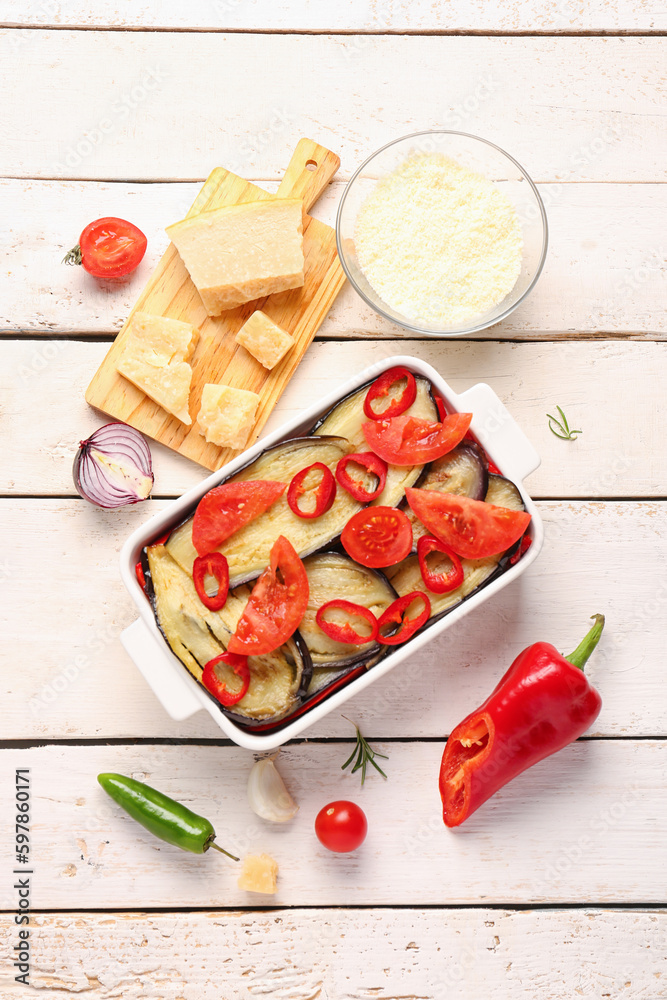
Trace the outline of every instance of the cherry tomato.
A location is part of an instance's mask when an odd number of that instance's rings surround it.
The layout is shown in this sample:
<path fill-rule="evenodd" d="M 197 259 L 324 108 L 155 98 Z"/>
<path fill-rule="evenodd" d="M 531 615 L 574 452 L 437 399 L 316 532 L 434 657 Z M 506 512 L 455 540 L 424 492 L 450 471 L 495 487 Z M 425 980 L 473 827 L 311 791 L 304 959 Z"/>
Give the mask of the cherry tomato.
<path fill-rule="evenodd" d="M 316 622 L 319 627 L 329 638 L 342 643 L 360 645 L 373 641 L 377 637 L 378 623 L 372 611 L 364 606 L 342 599 L 334 599 L 321 606 L 318 610 L 316 616 Z M 342 611 L 349 617 L 365 624 L 367 628 L 366 634 L 358 630 L 349 620 L 339 621 L 330 620 L 325 614 L 333 610 Z"/>
<path fill-rule="evenodd" d="M 401 644 L 410 638 L 428 621 L 431 611 L 430 601 L 426 594 L 421 591 L 414 591 L 397 599 L 387 608 L 378 621 L 378 630 L 377 641 L 384 645 L 396 645 Z M 408 612 L 414 603 L 422 603 L 422 609 L 414 617 L 410 617 Z M 390 635 L 384 635 L 381 629 L 390 627 L 397 623 L 400 627 Z"/>
<path fill-rule="evenodd" d="M 456 413 L 448 416 L 441 422 L 432 422 L 408 415 L 367 422 L 362 425 L 363 434 L 370 448 L 388 463 L 401 466 L 423 464 L 441 457 L 450 451 L 464 438 L 472 418 L 472 414 L 464 413 Z"/>
<path fill-rule="evenodd" d="M 222 553 L 212 552 L 204 556 L 199 556 L 194 560 L 193 569 L 193 582 L 198 595 L 205 607 L 212 611 L 220 611 L 226 603 L 229 589 L 229 568 L 227 559 Z M 210 596 L 206 591 L 205 582 L 207 576 L 213 576 L 218 585 L 216 592 Z"/>
<path fill-rule="evenodd" d="M 317 462 L 299 471 L 292 479 L 289 486 L 287 497 L 288 504 L 293 513 L 304 519 L 314 519 L 327 512 L 333 504 L 336 494 L 336 483 L 333 473 L 324 463 Z M 301 498 L 308 493 L 313 502 L 311 510 L 303 509 L 300 505 Z M 312 486 L 313 478 L 317 479 L 319 473 L 319 480 Z M 316 473 L 315 477 L 311 476 L 312 471 Z M 310 477 L 311 485 L 306 484 Z"/>
<path fill-rule="evenodd" d="M 368 825 L 366 817 L 362 809 L 352 801 L 338 800 L 328 804 L 320 810 L 315 821 L 315 832 L 322 845 L 332 852 L 339 853 L 345 853 L 353 851 L 360 847 L 366 837 Z"/>
<path fill-rule="evenodd" d="M 363 408 L 365 416 L 373 421 L 397 416 L 405 412 L 416 399 L 416 383 L 414 375 L 405 367 L 399 366 L 388 370 L 372 383 L 366 395 Z M 389 398 L 388 404 L 380 412 L 372 408 L 372 401 Z M 390 396 L 392 388 L 403 380 L 407 381 L 399 396 Z"/>
<path fill-rule="evenodd" d="M 387 463 L 372 452 L 346 454 L 336 465 L 336 478 L 339 484 L 355 499 L 363 503 L 369 502 L 377 498 L 382 492 L 385 486 L 387 474 Z M 372 489 L 367 488 L 363 479 L 352 478 L 347 468 L 350 463 L 366 470 L 377 478 L 377 485 Z"/>
<path fill-rule="evenodd" d="M 241 700 L 247 692 L 250 682 L 250 674 L 247 656 L 234 654 L 226 651 L 205 664 L 202 674 L 202 684 L 223 706 L 232 706 Z M 241 682 L 238 688 L 230 690 L 220 676 L 217 669 L 222 663 L 232 668 L 233 673 L 239 677 Z"/>
<path fill-rule="evenodd" d="M 417 546 L 418 560 L 423 581 L 429 591 L 439 594 L 447 593 L 460 586 L 464 578 L 464 571 L 460 560 L 456 553 L 433 536 L 422 536 L 418 541 Z M 438 552 L 445 555 L 452 565 L 448 572 L 434 573 L 427 564 L 427 556 L 433 552 Z"/>
<path fill-rule="evenodd" d="M 341 535 L 341 542 L 349 556 L 358 563 L 371 568 L 380 568 L 396 564 L 407 556 L 412 546 L 412 527 L 408 518 L 402 511 L 386 506 L 367 507 L 353 515 L 346 524 Z"/>
<path fill-rule="evenodd" d="M 206 555 L 216 549 L 228 538 L 242 527 L 266 511 L 285 492 L 286 484 L 280 482 L 259 480 L 226 483 L 209 491 L 199 503 L 194 515 L 192 533 L 193 544 L 199 555 Z"/>
<path fill-rule="evenodd" d="M 460 556 L 471 559 L 484 558 L 504 552 L 522 536 L 531 520 L 531 515 L 525 512 L 515 511 L 462 496 L 412 488 L 408 488 L 405 493 L 411 509 L 429 532 Z"/>
<path fill-rule="evenodd" d="M 112 217 L 106 217 L 96 220 L 85 227 L 80 237 L 79 244 L 68 253 L 64 259 L 66 263 L 82 265 L 87 272 L 98 278 L 121 278 L 134 271 L 144 256 L 147 244 L 146 236 L 134 225 L 124 220 Z"/>
<path fill-rule="evenodd" d="M 309 592 L 308 576 L 302 562 L 289 540 L 281 535 L 271 549 L 270 564 L 256 582 L 249 599 L 228 645 L 229 652 L 251 655 L 261 655 L 271 652 L 287 641 L 297 628 L 307 608 Z"/>

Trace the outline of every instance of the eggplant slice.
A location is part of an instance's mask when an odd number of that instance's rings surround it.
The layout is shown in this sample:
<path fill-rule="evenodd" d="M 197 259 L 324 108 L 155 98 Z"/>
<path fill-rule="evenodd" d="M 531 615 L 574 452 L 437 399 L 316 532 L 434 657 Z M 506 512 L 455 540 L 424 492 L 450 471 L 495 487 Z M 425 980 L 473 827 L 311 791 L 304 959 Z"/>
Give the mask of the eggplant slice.
<path fill-rule="evenodd" d="M 299 555 L 303 557 L 322 548 L 338 537 L 350 517 L 365 506 L 352 498 L 343 488 L 338 488 L 335 501 L 328 512 L 312 520 L 300 518 L 292 512 L 287 502 L 286 492 L 263 514 L 236 532 L 217 549 L 227 557 L 230 571 L 230 586 L 235 587 L 258 576 L 269 565 L 271 548 L 279 535 L 284 535 L 292 544 Z M 230 482 L 265 479 L 289 484 L 295 474 L 315 462 L 321 462 L 334 472 L 338 461 L 351 450 L 349 444 L 343 437 L 312 436 L 288 440 L 264 452 L 260 457 L 230 478 Z M 172 532 L 166 543 L 167 550 L 183 570 L 190 575 L 197 553 L 192 541 L 192 516 Z"/>
<path fill-rule="evenodd" d="M 431 604 L 431 616 L 428 624 L 433 623 L 484 584 L 489 582 L 499 569 L 504 567 L 507 556 L 517 548 L 514 544 L 507 552 L 483 559 L 474 560 L 466 559 L 461 560 L 464 572 L 464 580 L 457 589 L 445 594 L 437 594 L 427 591 Z M 385 571 L 390 582 L 400 596 L 419 590 L 426 591 L 417 556 L 412 554 L 396 566 L 389 568 Z M 518 511 L 525 510 L 520 493 L 514 483 L 498 475 L 489 475 L 485 498 L 486 502 Z M 413 527 L 421 530 L 421 534 L 428 533 L 417 520 Z M 435 489 L 435 486 L 426 486 L 427 478 L 422 487 Z"/>
<path fill-rule="evenodd" d="M 475 442 L 465 441 L 443 457 L 430 463 L 425 467 L 423 475 L 417 484 L 420 489 L 465 496 L 477 500 L 485 500 L 488 487 L 488 461 L 483 451 Z M 419 538 L 428 534 L 427 530 L 416 517 L 406 502 L 403 508 L 413 528 L 413 551 L 416 551 L 416 545 Z"/>
<path fill-rule="evenodd" d="M 304 562 L 310 587 L 308 607 L 300 625 L 299 630 L 310 652 L 314 668 L 338 668 L 366 660 L 378 653 L 381 648 L 378 643 L 372 642 L 357 646 L 338 642 L 330 638 L 320 629 L 315 620 L 317 611 L 322 605 L 333 599 L 343 599 L 367 607 L 378 618 L 398 596 L 383 574 L 360 565 L 345 555 L 333 552 L 325 552 L 310 556 Z"/>
<path fill-rule="evenodd" d="M 200 601 L 191 578 L 173 559 L 163 544 L 149 546 L 147 554 L 150 570 L 151 598 L 157 623 L 169 646 L 200 684 L 205 663 L 224 652 L 251 593 L 250 587 L 242 586 L 230 592 L 227 603 L 220 612 L 211 612 Z M 248 658 L 251 680 L 247 694 L 233 706 L 233 713 L 215 701 L 223 713 L 258 721 L 277 720 L 292 712 L 301 701 L 311 680 L 312 666 L 307 649 L 296 632 L 294 638 L 272 654 Z"/>
<path fill-rule="evenodd" d="M 338 435 L 347 439 L 350 444 L 350 451 L 355 452 L 369 451 L 369 447 L 363 434 L 362 425 L 368 420 L 363 411 L 364 402 L 371 382 L 345 398 L 315 425 L 313 433 L 317 435 Z M 398 506 L 405 494 L 405 489 L 415 484 L 422 473 L 423 465 L 404 467 L 389 465 L 385 489 L 370 505 Z M 417 398 L 406 413 L 425 420 L 438 421 L 437 408 L 432 396 L 430 383 L 422 377 L 416 377 Z"/>

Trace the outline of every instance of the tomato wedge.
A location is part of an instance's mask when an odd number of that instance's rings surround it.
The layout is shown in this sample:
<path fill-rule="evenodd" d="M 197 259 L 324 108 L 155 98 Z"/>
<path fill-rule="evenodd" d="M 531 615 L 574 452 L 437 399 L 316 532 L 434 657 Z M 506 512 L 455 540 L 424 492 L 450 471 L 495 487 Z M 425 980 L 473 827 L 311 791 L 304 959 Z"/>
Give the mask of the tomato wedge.
<path fill-rule="evenodd" d="M 372 420 L 379 420 L 397 416 L 405 412 L 416 399 L 416 381 L 414 376 L 406 367 L 398 366 L 388 370 L 372 383 L 365 398 L 363 410 L 366 417 Z M 371 405 L 374 400 L 385 399 L 389 396 L 389 401 L 382 411 L 375 411 Z M 390 397 L 392 388 L 405 379 L 406 383 L 399 396 Z"/>
<path fill-rule="evenodd" d="M 369 502 L 377 498 L 385 488 L 388 468 L 387 463 L 372 452 L 349 454 L 340 459 L 336 467 L 336 478 L 339 484 L 355 499 L 363 503 Z M 377 485 L 372 489 L 367 488 L 363 480 L 354 478 L 347 469 L 348 464 L 356 465 L 377 478 Z"/>
<path fill-rule="evenodd" d="M 432 422 L 408 415 L 367 422 L 362 425 L 363 434 L 370 448 L 388 463 L 400 466 L 423 464 L 441 457 L 454 448 L 465 437 L 473 415 L 466 413 L 456 413 L 448 416 L 441 422 Z"/>
<path fill-rule="evenodd" d="M 271 549 L 270 564 L 256 582 L 236 629 L 228 644 L 229 652 L 250 655 L 261 655 L 271 652 L 286 642 L 298 627 L 307 608 L 309 592 L 308 576 L 302 562 L 289 540 L 281 535 Z"/>
<path fill-rule="evenodd" d="M 226 651 L 205 664 L 202 675 L 202 684 L 223 706 L 231 706 L 240 701 L 247 692 L 250 682 L 250 672 L 248 664 L 248 657 L 244 655 L 238 655 Z M 241 679 L 241 685 L 235 690 L 230 690 L 225 682 L 221 680 L 215 667 L 222 663 L 231 667 L 233 672 Z"/>
<path fill-rule="evenodd" d="M 395 508 L 382 506 L 364 508 L 352 516 L 342 531 L 341 541 L 348 555 L 357 562 L 371 568 L 380 568 L 396 564 L 407 556 L 412 546 L 412 527 L 408 518 L 403 512 Z"/>
<path fill-rule="evenodd" d="M 362 645 L 375 640 L 377 635 L 378 623 L 376 618 L 372 611 L 364 606 L 342 599 L 334 599 L 321 606 L 318 610 L 316 616 L 316 622 L 320 629 L 330 638 L 336 641 L 348 644 Z M 349 620 L 342 621 L 333 621 L 325 617 L 331 610 L 338 610 L 345 613 L 350 618 L 364 622 L 370 631 L 363 635 Z"/>
<path fill-rule="evenodd" d="M 401 644 L 410 638 L 428 621 L 431 611 L 431 605 L 428 596 L 421 591 L 414 591 L 397 599 L 387 608 L 378 621 L 378 630 L 377 641 L 384 645 L 396 645 Z M 410 617 L 407 613 L 415 602 L 421 602 L 424 606 L 414 617 Z M 382 629 L 395 624 L 399 624 L 399 629 L 390 635 L 384 635 Z"/>
<path fill-rule="evenodd" d="M 217 548 L 236 531 L 262 514 L 285 492 L 286 484 L 280 482 L 260 480 L 256 481 L 250 480 L 243 482 L 234 482 L 226 483 L 209 491 L 202 499 L 196 509 L 193 521 L 192 537 L 194 546 L 199 555 L 206 555 Z"/>
<path fill-rule="evenodd" d="M 229 588 L 229 570 L 227 558 L 221 552 L 212 552 L 204 556 L 199 556 L 194 560 L 193 569 L 193 582 L 198 596 L 204 605 L 211 611 L 218 611 L 223 608 L 227 600 Z M 215 578 L 218 585 L 216 593 L 211 596 L 205 591 L 205 580 L 209 575 Z"/>
<path fill-rule="evenodd" d="M 441 594 L 450 592 L 460 586 L 464 578 L 464 571 L 460 560 L 456 553 L 434 537 L 428 536 L 423 536 L 418 540 L 417 547 L 418 559 L 421 575 L 427 589 L 433 593 Z M 451 569 L 447 572 L 434 573 L 427 564 L 427 556 L 433 552 L 438 552 L 447 556 L 451 564 Z"/>
<path fill-rule="evenodd" d="M 328 511 L 333 504 L 336 494 L 336 481 L 329 467 L 318 461 L 301 470 L 292 479 L 289 486 L 287 497 L 288 504 L 293 513 L 303 519 L 315 519 Z M 314 502 L 311 510 L 303 509 L 300 505 L 301 498 L 308 493 Z M 313 480 L 311 473 L 319 473 L 319 482 L 314 486 L 307 485 L 307 479 Z"/>
<path fill-rule="evenodd" d="M 512 510 L 462 496 L 412 488 L 408 488 L 405 493 L 410 506 L 416 516 L 429 532 L 460 556 L 471 559 L 483 558 L 504 552 L 522 536 L 531 520 L 531 514 Z"/>

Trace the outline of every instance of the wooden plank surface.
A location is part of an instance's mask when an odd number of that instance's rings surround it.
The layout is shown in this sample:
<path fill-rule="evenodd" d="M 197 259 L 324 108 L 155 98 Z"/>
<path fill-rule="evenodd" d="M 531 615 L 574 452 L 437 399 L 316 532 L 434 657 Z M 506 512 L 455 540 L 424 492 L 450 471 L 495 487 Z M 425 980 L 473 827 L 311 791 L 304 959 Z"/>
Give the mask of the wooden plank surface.
<path fill-rule="evenodd" d="M 458 393 L 479 381 L 489 382 L 542 456 L 542 466 L 530 477 L 528 488 L 535 497 L 639 497 L 667 495 L 667 470 L 659 430 L 667 419 L 664 374 L 667 363 L 667 344 L 584 341 L 522 344 L 491 342 L 382 340 L 313 343 L 266 426 L 267 433 L 294 417 L 366 366 L 397 353 L 416 356 L 432 364 Z M 4 402 L 5 444 L 0 453 L 0 492 L 12 495 L 75 495 L 70 467 L 78 444 L 105 420 L 85 404 L 83 396 L 87 383 L 109 347 L 103 343 L 56 341 L 0 341 L 0 394 Z M 155 496 L 176 496 L 203 478 L 204 470 L 152 442 L 156 478 Z M 562 442 L 549 431 L 545 414 L 560 404 L 576 426 L 585 432 L 574 442 Z M 139 522 L 145 516 L 140 505 L 135 512 Z M 42 413 L 51 415 L 49 420 L 38 419 Z M 613 403 L 608 386 L 613 385 Z"/>
<path fill-rule="evenodd" d="M 168 244 L 164 224 L 183 215 L 198 191 L 198 183 L 142 184 L 16 180 L 1 180 L 0 185 L 0 213 L 8 222 L 0 234 L 0 246 L 6 255 L 7 266 L 0 275 L 0 331 L 43 335 L 106 334 L 118 331 Z M 667 206 L 667 184 L 547 183 L 539 185 L 549 218 L 550 242 L 544 274 L 526 302 L 505 321 L 478 336 L 540 339 L 607 332 L 635 337 L 664 338 L 667 331 L 667 314 L 663 307 L 667 291 L 667 250 L 663 222 Z M 62 258 L 89 220 L 109 214 L 131 219 L 149 236 L 147 255 L 135 275 L 123 284 L 98 283 L 80 268 L 62 266 Z M 407 332 L 376 315 L 348 285 L 339 295 L 318 336 L 357 339 L 364 336 L 409 337 Z M 332 226 L 344 183 L 334 182 L 316 204 L 313 215 Z M 274 192 L 277 182 L 256 181 Z"/>
<path fill-rule="evenodd" d="M 345 178 L 375 149 L 400 135 L 428 128 L 460 129 L 487 137 L 513 154 L 537 182 L 561 182 L 565 180 L 654 182 L 664 180 L 664 152 L 661 128 L 664 105 L 663 45 L 660 38 L 357 36 L 204 33 L 59 31 L 5 29 L 0 35 L 5 99 L 4 134 L 0 149 L 0 176 L 139 180 L 198 179 L 218 163 L 243 176 L 280 178 L 291 153 L 295 135 L 306 135 L 340 153 Z M 72 97 L 72 66 L 86 83 Z"/>
<path fill-rule="evenodd" d="M 39 915 L 34 918 L 32 987 L 53 1000 L 65 1000 L 81 993 L 91 1000 L 122 996 L 126 1000 L 234 1000 L 238 997 L 270 996 L 274 1000 L 438 1000 L 469 1000 L 471 993 L 496 1000 L 562 1000 L 583 996 L 632 1000 L 657 1000 L 667 975 L 664 942 L 667 912 L 585 909 L 574 911 L 445 910 L 294 910 L 265 913 L 211 912 L 137 915 L 133 913 Z M 11 924 L 0 929 L 0 953 L 7 964 L 15 941 Z M 3 987 L 6 1000 L 23 1000 L 26 990 L 8 979 Z M 350 953 L 358 955 L 358 962 L 350 968 Z"/>
<path fill-rule="evenodd" d="M 337 155 L 306 138 L 300 139 L 276 195 L 302 199 L 304 213 L 303 250 L 305 261 L 303 287 L 254 301 L 211 318 L 174 245 L 170 244 L 85 392 L 87 402 L 110 417 L 130 424 L 152 438 L 212 471 L 219 468 L 238 454 L 241 449 L 223 448 L 207 442 L 195 420 L 189 428 L 172 416 L 119 374 L 115 368 L 125 346 L 133 314 L 136 310 L 189 323 L 199 331 L 199 339 L 191 357 L 192 381 L 189 402 L 191 416 L 199 412 L 204 384 L 226 385 L 258 393 L 257 414 L 246 445 L 253 444 L 313 339 L 321 323 L 346 280 L 337 254 L 335 230 L 305 214 L 328 184 L 340 164 Z M 283 360 L 269 372 L 233 339 L 253 312 L 260 307 L 273 322 L 292 336 L 294 343 Z M 271 200 L 271 194 L 222 168 L 214 169 L 186 214 L 186 219 L 211 210 L 244 203 Z"/>
<path fill-rule="evenodd" d="M 478 32 L 555 31 L 652 31 L 667 27 L 663 5 L 657 0 L 645 0 L 640 4 L 622 0 L 612 3 L 594 0 L 583 5 L 565 0 L 514 0 L 510 3 L 460 0 L 441 5 L 422 0 L 387 0 L 380 4 L 367 0 L 339 0 L 335 5 L 312 3 L 307 0 L 256 0 L 251 4 L 233 0 L 194 0 L 185 7 L 177 0 L 162 0 L 148 4 L 138 4 L 132 0 L 96 0 L 94 5 L 78 0 L 70 0 L 64 5 L 47 0 L 4 0 L 2 24 L 43 27 L 109 27 L 119 29 L 163 28 L 219 30 L 310 31 L 474 31 Z"/>
<path fill-rule="evenodd" d="M 290 824 L 272 824 L 257 818 L 248 805 L 245 786 L 254 755 L 237 747 L 160 745 L 51 747 L 0 751 L 7 790 L 16 767 L 31 768 L 31 837 L 35 869 L 31 899 L 36 910 L 80 908 L 175 907 L 432 905 L 595 902 L 614 904 L 654 904 L 664 900 L 664 884 L 657 875 L 667 864 L 667 788 L 664 781 L 667 746 L 666 741 L 594 740 L 575 743 L 521 775 L 457 831 L 449 831 L 442 822 L 437 780 L 443 742 L 378 743 L 379 750 L 389 754 L 387 783 L 378 775 L 359 788 L 359 776 L 340 771 L 349 745 L 303 743 L 280 751 L 279 767 L 300 809 Z M 237 864 L 218 854 L 189 855 L 159 841 L 127 817 L 97 784 L 96 774 L 112 770 L 148 781 L 212 820 L 219 844 L 238 854 L 268 852 L 280 867 L 278 891 L 274 896 L 250 895 L 236 888 Z M 334 855 L 318 844 L 313 827 L 316 814 L 325 803 L 349 797 L 363 805 L 370 829 L 362 849 L 347 855 Z M 0 821 L 4 844 L 10 843 L 14 817 L 3 815 Z M 11 881 L 5 869 L 2 892 L 12 897 Z"/>
<path fill-rule="evenodd" d="M 368 736 L 440 738 L 483 699 L 522 648 L 542 638 L 565 650 L 573 649 L 588 627 L 588 616 L 599 611 L 607 615 L 606 633 L 588 671 L 603 696 L 603 711 L 592 733 L 625 737 L 667 735 L 667 706 L 664 696 L 664 616 L 667 597 L 667 503 L 583 503 L 539 503 L 547 534 L 543 552 L 527 573 L 486 604 L 348 703 L 343 713 L 359 722 Z M 138 615 L 120 580 L 117 558 L 122 541 L 152 512 L 163 509 L 166 501 L 150 501 L 145 508 L 103 512 L 79 500 L 2 500 L 0 524 L 0 630 L 6 662 L 2 734 L 5 739 L 157 737 L 222 738 L 222 733 L 205 712 L 179 724 L 169 719 L 118 642 L 120 634 Z M 351 737 L 353 727 L 336 711 L 307 731 L 308 738 Z"/>

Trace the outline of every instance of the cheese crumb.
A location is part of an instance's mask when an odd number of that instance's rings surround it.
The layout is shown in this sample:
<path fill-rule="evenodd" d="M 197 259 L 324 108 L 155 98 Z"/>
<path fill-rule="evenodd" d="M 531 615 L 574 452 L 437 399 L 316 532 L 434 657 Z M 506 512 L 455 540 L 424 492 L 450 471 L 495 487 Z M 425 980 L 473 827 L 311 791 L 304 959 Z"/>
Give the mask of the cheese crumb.
<path fill-rule="evenodd" d="M 441 154 L 414 154 L 392 173 L 381 180 L 361 207 L 356 223 L 355 240 L 358 261 L 370 284 L 389 306 L 409 320 L 443 328 L 459 325 L 492 309 L 504 299 L 516 284 L 522 265 L 522 234 L 515 207 L 499 186 Z"/>
<path fill-rule="evenodd" d="M 272 370 L 294 344 L 294 340 L 288 333 L 275 323 L 261 310 L 257 310 L 250 316 L 236 336 L 236 341 L 244 347 L 268 370 Z"/>
<path fill-rule="evenodd" d="M 255 856 L 251 855 L 246 856 L 243 861 L 243 868 L 237 882 L 239 888 L 246 891 L 270 894 L 274 894 L 277 890 L 278 863 L 267 853 Z"/>
<path fill-rule="evenodd" d="M 116 363 L 116 370 L 161 407 L 187 425 L 192 423 L 188 410 L 188 403 L 192 377 L 192 368 L 187 362 L 198 340 L 198 330 L 190 324 L 175 320 L 138 311 L 132 316 L 120 356 Z"/>
<path fill-rule="evenodd" d="M 203 386 L 201 406 L 197 418 L 202 433 L 208 442 L 219 446 L 239 450 L 245 447 L 254 425 L 256 412 L 260 399 L 259 395 L 250 391 L 228 386 L 207 383 Z"/>

